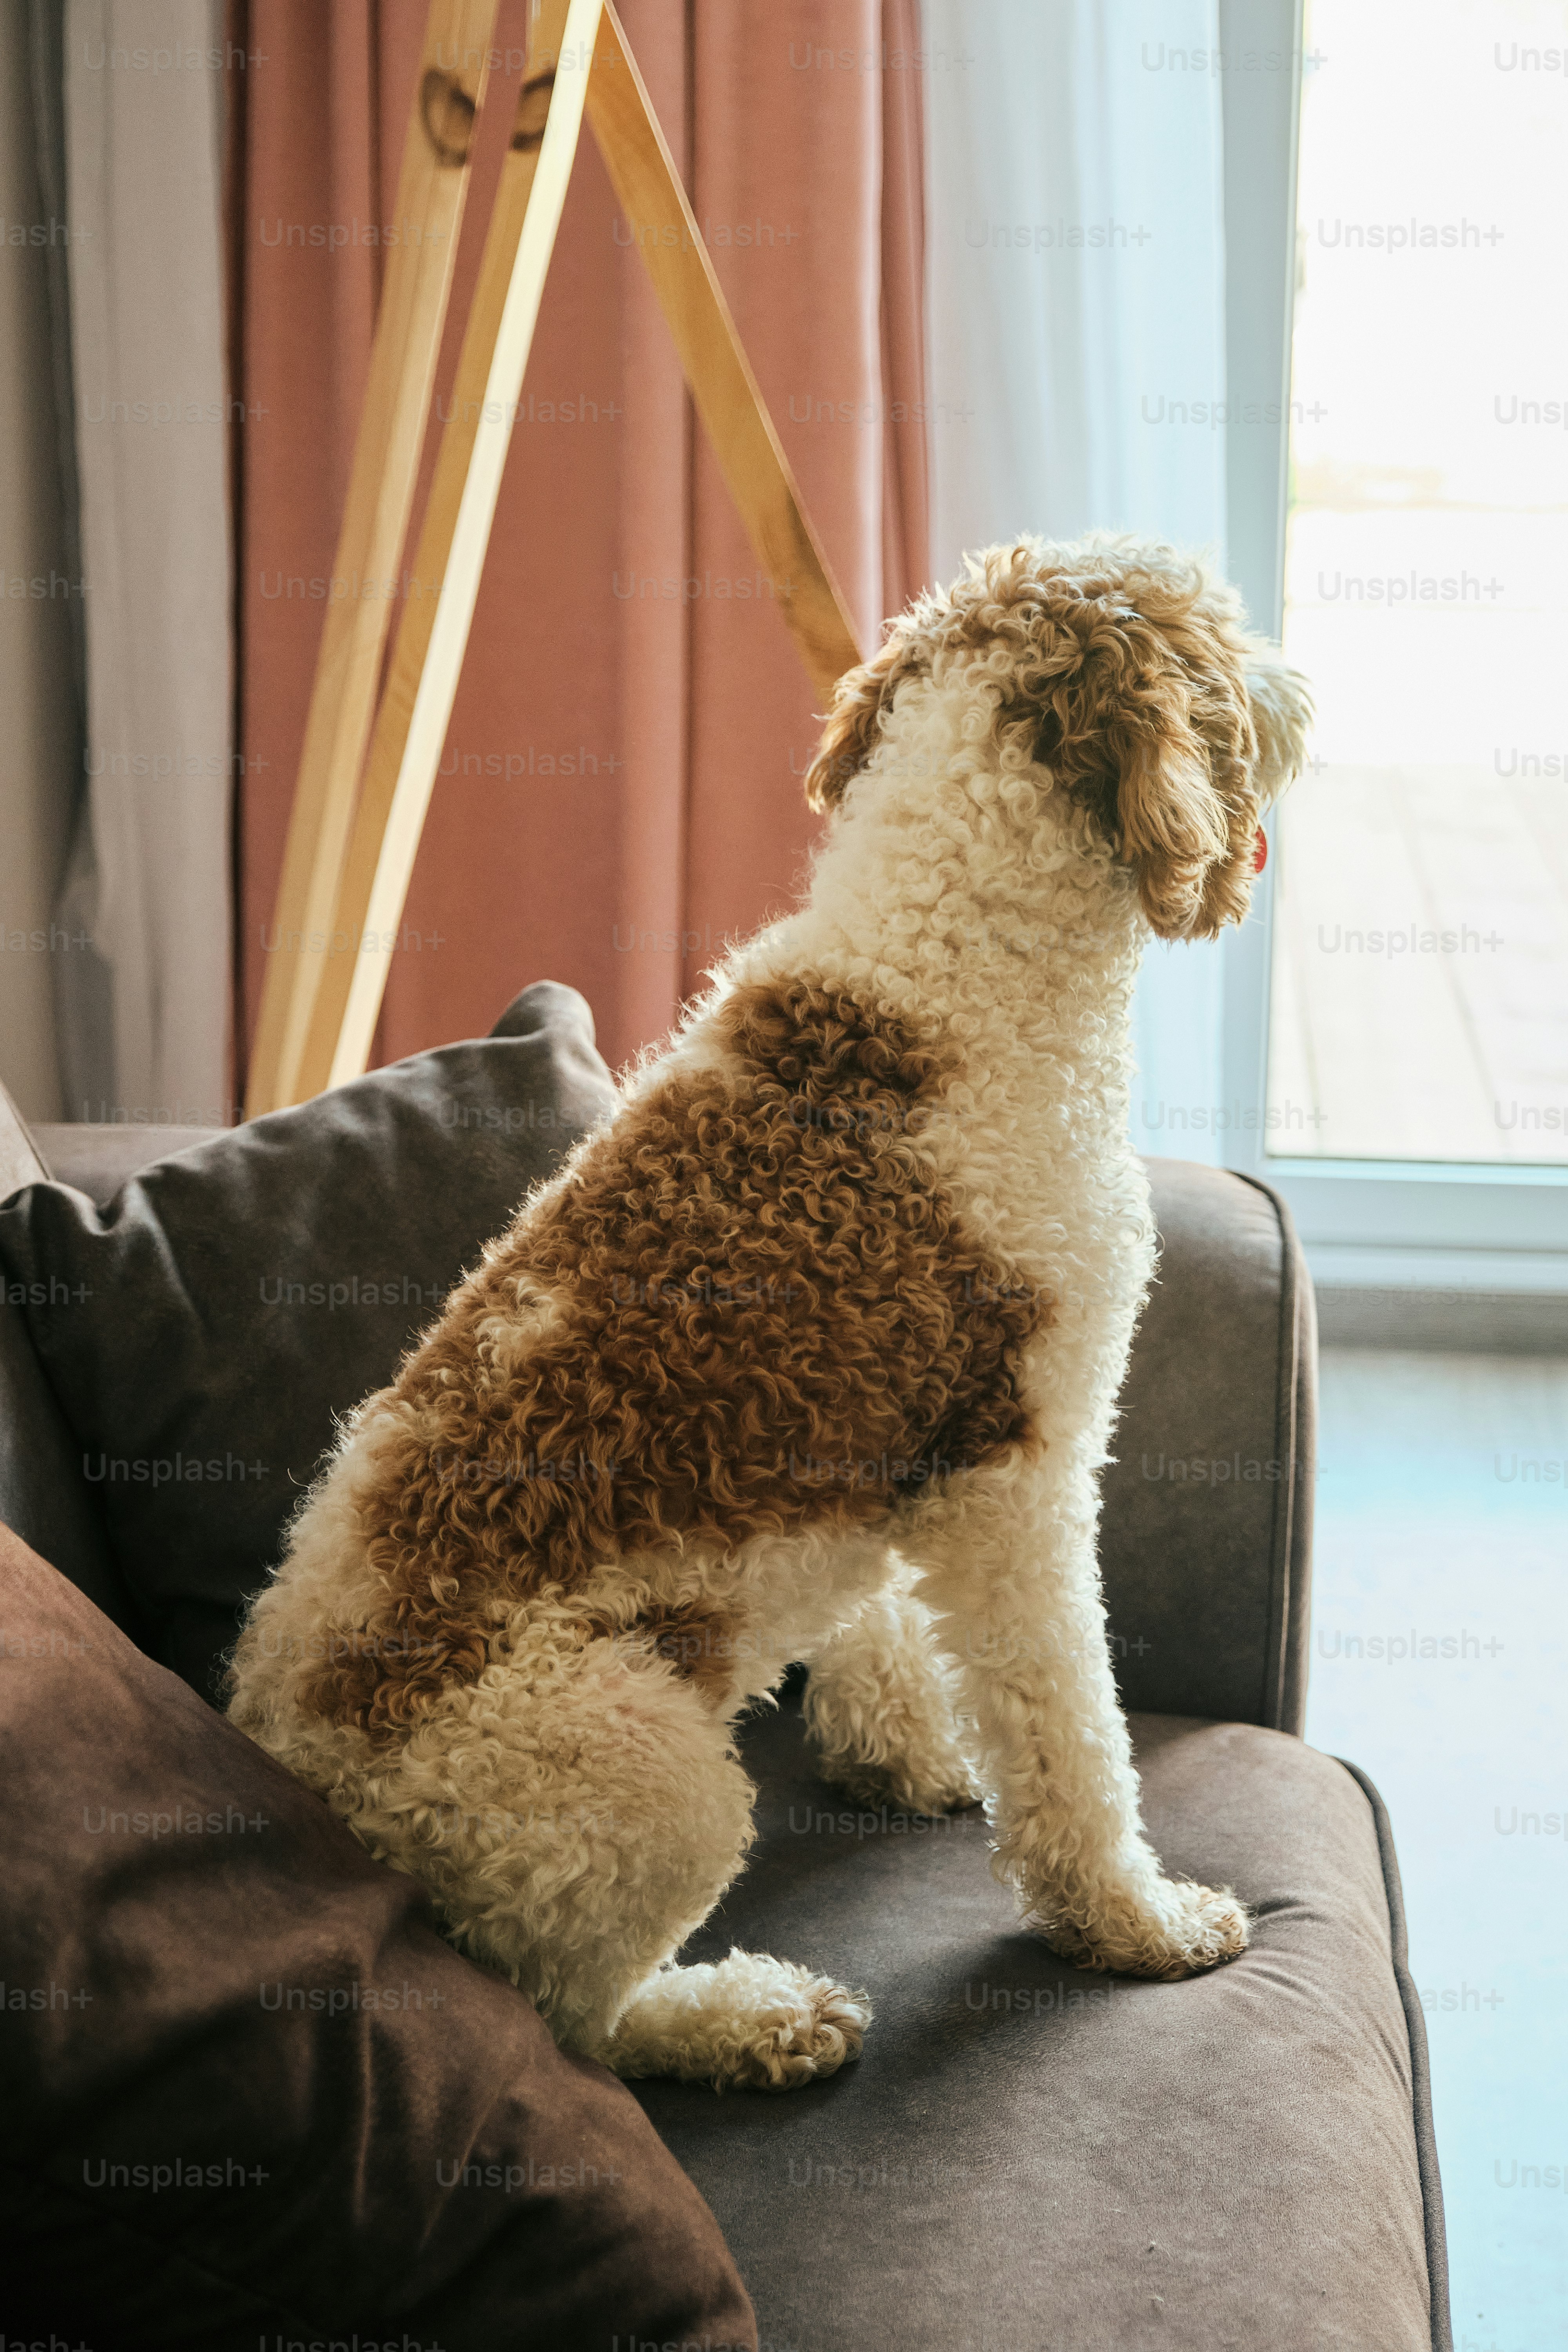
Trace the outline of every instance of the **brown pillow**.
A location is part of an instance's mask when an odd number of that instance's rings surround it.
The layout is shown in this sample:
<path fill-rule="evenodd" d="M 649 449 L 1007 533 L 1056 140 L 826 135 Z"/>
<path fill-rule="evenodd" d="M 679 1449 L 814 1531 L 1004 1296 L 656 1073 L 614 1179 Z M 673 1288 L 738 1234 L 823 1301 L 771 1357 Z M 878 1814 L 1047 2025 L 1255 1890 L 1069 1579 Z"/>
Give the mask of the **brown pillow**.
<path fill-rule="evenodd" d="M 416 1884 L 370 1860 L 324 1805 L 129 1641 L 62 1577 L 0 1528 L 0 1772 L 5 1790 L 0 2062 L 0 2304 L 5 2330 L 132 2352 L 253 2352 L 259 2340 L 468 2352 L 598 2352 L 647 2339 L 755 2349 L 752 2309 L 710 2212 L 625 2089 L 599 2066 L 561 2054 L 528 2000 L 441 1940 Z"/>

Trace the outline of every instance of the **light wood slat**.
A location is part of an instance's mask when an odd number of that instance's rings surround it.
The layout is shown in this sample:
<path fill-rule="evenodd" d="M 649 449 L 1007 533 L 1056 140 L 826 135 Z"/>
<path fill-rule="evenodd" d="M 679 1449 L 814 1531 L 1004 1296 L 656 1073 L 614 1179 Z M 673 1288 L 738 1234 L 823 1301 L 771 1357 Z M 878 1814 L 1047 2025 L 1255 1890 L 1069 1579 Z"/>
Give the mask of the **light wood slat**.
<path fill-rule="evenodd" d="M 482 100 L 499 0 L 432 0 L 401 163 L 395 216 L 406 233 L 389 251 L 333 576 L 345 592 L 327 604 L 276 904 L 275 931 L 248 1073 L 247 1109 L 249 1116 L 300 1099 L 299 1069 L 374 707 L 375 693 L 394 601 L 386 590 L 399 562 L 409 517 L 468 185 L 474 116 Z"/>
<path fill-rule="evenodd" d="M 861 660 L 855 626 L 809 520 L 634 58 L 610 0 L 605 0 L 603 27 L 588 84 L 587 114 L 622 210 L 637 234 L 640 252 L 678 349 L 693 396 L 760 564 L 771 580 L 814 687 L 825 706 L 839 676 Z M 676 232 L 668 244 L 659 240 L 665 227 Z"/>
<path fill-rule="evenodd" d="M 450 718 L 521 389 L 581 126 L 587 77 L 581 63 L 594 49 L 603 0 L 543 0 L 531 25 L 520 127 L 502 169 L 418 548 L 416 576 L 441 588 L 404 606 L 330 927 L 351 949 L 328 955 L 322 965 L 298 1080 L 300 1099 L 364 1072 L 428 803 Z M 531 111 L 545 103 L 542 141 Z M 541 90 L 535 60 L 551 74 Z"/>

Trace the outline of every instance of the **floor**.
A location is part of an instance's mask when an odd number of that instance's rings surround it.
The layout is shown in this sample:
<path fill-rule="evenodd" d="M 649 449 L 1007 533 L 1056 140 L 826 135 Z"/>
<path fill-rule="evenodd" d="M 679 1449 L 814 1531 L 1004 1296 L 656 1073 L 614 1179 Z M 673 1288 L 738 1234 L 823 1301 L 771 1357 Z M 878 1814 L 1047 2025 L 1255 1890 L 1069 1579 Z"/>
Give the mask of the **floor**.
<path fill-rule="evenodd" d="M 1568 1359 L 1324 1350 L 1309 1740 L 1358 1762 L 1379 1785 L 1394 1823 L 1408 1913 L 1411 1967 L 1426 2014 L 1450 2254 L 1456 2352 L 1560 2352 L 1568 2340 L 1568 1758 L 1563 1706 L 1568 1657 Z"/>
<path fill-rule="evenodd" d="M 1277 888 L 1269 1095 L 1301 1156 L 1562 1164 L 1568 1157 L 1568 819 L 1563 781 L 1501 779 L 1480 769 L 1323 766 L 1285 814 Z"/>

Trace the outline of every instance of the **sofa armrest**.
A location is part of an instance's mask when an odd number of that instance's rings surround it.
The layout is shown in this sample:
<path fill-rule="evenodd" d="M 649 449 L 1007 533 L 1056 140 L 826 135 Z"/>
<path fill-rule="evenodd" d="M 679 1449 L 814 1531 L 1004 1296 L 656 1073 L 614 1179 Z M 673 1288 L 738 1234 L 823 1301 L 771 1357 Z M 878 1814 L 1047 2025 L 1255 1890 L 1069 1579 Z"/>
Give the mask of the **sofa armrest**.
<path fill-rule="evenodd" d="M 1300 1734 L 1306 1696 L 1316 1403 L 1316 1338 L 1310 1282 L 1285 1204 L 1267 1187 L 1234 1173 L 1174 1160 L 1148 1162 L 1162 1254 L 1157 1280 L 1136 1336 L 1102 1491 L 1101 1559 L 1119 1683 L 1129 1709 L 1247 1722 Z"/>
<path fill-rule="evenodd" d="M 218 1129 L 165 1125 L 85 1123 L 39 1125 L 34 1130 L 34 1142 L 50 1177 L 84 1193 L 100 1207 L 106 1207 L 125 1182 L 149 1165 L 210 1139 Z"/>
<path fill-rule="evenodd" d="M 91 1490 L 83 1481 L 80 1452 L 36 1353 L 16 1287 L 0 1275 L 0 1520 L 58 1569 L 124 1632 L 140 1639 L 140 1614 L 110 1553 Z M 31 1129 L 4 1087 L 0 1087 L 0 1199 L 50 1174 Z"/>

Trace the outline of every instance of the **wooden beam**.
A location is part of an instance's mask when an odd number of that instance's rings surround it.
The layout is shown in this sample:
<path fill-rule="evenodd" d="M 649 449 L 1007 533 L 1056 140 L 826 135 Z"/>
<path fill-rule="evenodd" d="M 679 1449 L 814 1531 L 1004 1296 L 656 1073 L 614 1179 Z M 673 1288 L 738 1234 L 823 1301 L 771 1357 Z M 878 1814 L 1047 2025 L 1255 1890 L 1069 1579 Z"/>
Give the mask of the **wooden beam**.
<path fill-rule="evenodd" d="M 817 693 L 826 705 L 840 675 L 861 661 L 854 624 L 809 520 L 634 58 L 610 0 L 605 0 L 603 28 L 587 89 L 587 115 L 620 205 L 635 235 L 726 483 Z"/>
<path fill-rule="evenodd" d="M 609 0 L 542 0 L 532 28 L 517 131 L 501 175 L 416 562 L 416 579 L 440 587 L 405 604 L 330 919 L 293 1085 L 297 1100 L 364 1072 L 458 681 L 508 446 L 584 108 L 649 273 L 727 484 L 815 687 L 826 703 L 838 677 L 861 659 L 852 621 L 811 526 L 639 73 Z"/>
<path fill-rule="evenodd" d="M 322 961 L 297 1080 L 298 1100 L 363 1073 L 456 693 L 527 361 L 577 143 L 602 0 L 542 0 L 531 26 L 528 62 L 511 146 L 503 164 L 416 560 L 416 579 L 439 587 L 405 603 L 329 927 L 335 946 Z"/>
<path fill-rule="evenodd" d="M 405 536 L 468 181 L 472 129 L 483 95 L 499 0 L 430 0 L 418 79 L 406 127 L 395 211 L 405 233 L 388 255 L 349 488 L 335 556 L 332 595 L 327 604 L 276 904 L 275 930 L 248 1072 L 247 1110 L 250 1116 L 300 1099 L 299 1071 L 367 740 L 393 603 L 392 586 Z"/>

